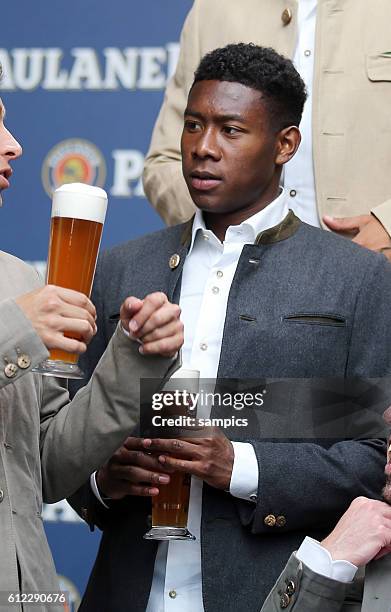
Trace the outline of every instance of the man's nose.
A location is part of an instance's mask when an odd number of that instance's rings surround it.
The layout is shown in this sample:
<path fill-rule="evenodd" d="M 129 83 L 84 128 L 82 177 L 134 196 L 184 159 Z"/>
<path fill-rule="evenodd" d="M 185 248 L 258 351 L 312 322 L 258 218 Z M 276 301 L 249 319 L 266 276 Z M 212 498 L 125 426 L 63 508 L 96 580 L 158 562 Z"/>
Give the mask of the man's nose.
<path fill-rule="evenodd" d="M 8 158 L 9 160 L 16 159 L 22 155 L 22 148 L 18 141 L 14 137 L 4 126 L 3 128 L 3 132 L 0 137 L 0 154 Z"/>
<path fill-rule="evenodd" d="M 217 142 L 216 135 L 213 129 L 207 129 L 199 135 L 193 152 L 193 156 L 201 158 L 210 157 L 216 159 L 220 157 L 219 147 Z"/>

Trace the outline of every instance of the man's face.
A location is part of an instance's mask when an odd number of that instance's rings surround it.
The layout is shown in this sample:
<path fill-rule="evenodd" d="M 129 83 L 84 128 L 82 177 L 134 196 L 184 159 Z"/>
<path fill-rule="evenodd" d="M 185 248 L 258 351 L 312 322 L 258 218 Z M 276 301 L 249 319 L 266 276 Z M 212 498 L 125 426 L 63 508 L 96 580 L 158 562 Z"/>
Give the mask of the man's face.
<path fill-rule="evenodd" d="M 10 165 L 11 161 L 19 157 L 22 153 L 22 148 L 12 135 L 6 128 L 3 123 L 5 111 L 2 103 L 0 99 L 0 207 L 2 203 L 2 197 L 1 192 L 9 187 L 9 182 L 12 172 Z"/>
<path fill-rule="evenodd" d="M 276 164 L 279 150 L 279 134 L 271 126 L 268 112 L 262 100 L 261 92 L 237 83 L 209 80 L 196 82 L 189 95 L 181 144 L 183 173 L 191 196 L 197 207 L 204 211 L 212 213 L 231 213 L 248 211 L 250 217 L 276 197 L 275 191 L 278 187 L 281 164 Z"/>

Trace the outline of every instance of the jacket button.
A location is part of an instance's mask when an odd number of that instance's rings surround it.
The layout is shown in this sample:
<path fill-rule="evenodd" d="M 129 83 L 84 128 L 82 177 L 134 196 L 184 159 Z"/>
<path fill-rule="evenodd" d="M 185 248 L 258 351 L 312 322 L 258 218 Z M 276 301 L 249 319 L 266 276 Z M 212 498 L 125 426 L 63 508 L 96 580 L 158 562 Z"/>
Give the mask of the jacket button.
<path fill-rule="evenodd" d="M 286 8 L 283 12 L 281 16 L 282 21 L 284 25 L 285 26 L 286 26 L 291 22 L 292 18 L 292 11 L 288 8 Z"/>
<path fill-rule="evenodd" d="M 174 269 L 177 268 L 180 262 L 180 257 L 178 254 L 174 254 L 170 257 L 169 261 L 169 265 L 170 269 Z"/>
<path fill-rule="evenodd" d="M 264 519 L 264 524 L 268 527 L 274 527 L 276 524 L 276 519 L 275 515 L 271 514 L 268 514 Z"/>
<path fill-rule="evenodd" d="M 285 609 L 289 606 L 290 602 L 291 599 L 287 593 L 285 593 L 281 595 L 280 602 L 280 608 Z"/>
<path fill-rule="evenodd" d="M 7 363 L 7 364 L 4 369 L 5 376 L 8 378 L 12 378 L 16 376 L 18 369 L 17 365 L 13 363 Z"/>
<path fill-rule="evenodd" d="M 280 515 L 276 517 L 276 523 L 277 527 L 284 527 L 286 524 L 286 520 L 285 516 L 281 515 Z"/>
<path fill-rule="evenodd" d="M 18 357 L 17 361 L 17 365 L 22 369 L 26 369 L 30 367 L 31 363 L 31 358 L 26 354 L 22 354 Z"/>
<path fill-rule="evenodd" d="M 286 593 L 289 597 L 290 596 L 294 594 L 296 589 L 295 584 L 293 580 L 287 580 L 286 583 Z"/>
<path fill-rule="evenodd" d="M 0 504 L 4 499 L 4 494 L 3 490 L 0 489 Z"/>

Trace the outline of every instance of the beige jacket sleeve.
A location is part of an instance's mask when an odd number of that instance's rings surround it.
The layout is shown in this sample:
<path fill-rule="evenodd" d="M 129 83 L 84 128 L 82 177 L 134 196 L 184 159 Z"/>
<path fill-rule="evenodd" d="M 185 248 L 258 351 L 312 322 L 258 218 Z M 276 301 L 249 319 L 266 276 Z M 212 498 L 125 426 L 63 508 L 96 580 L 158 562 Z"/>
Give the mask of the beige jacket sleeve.
<path fill-rule="evenodd" d="M 44 501 L 53 502 L 70 495 L 89 477 L 92 472 L 103 464 L 123 442 L 139 420 L 140 392 L 140 380 L 144 378 L 153 379 L 151 392 L 161 387 L 164 380 L 176 366 L 172 359 L 139 355 L 138 344 L 129 339 L 118 326 L 89 383 L 78 392 L 69 404 L 67 391 L 61 391 L 54 378 L 44 378 L 41 411 L 40 442 Z"/>
<path fill-rule="evenodd" d="M 173 225 L 187 220 L 194 214 L 195 208 L 182 175 L 181 162 L 180 142 L 183 125 L 183 114 L 186 106 L 188 93 L 193 81 L 194 72 L 201 58 L 201 52 L 198 37 L 199 28 L 198 19 L 199 10 L 196 2 L 186 19 L 180 40 L 180 53 L 176 72 L 167 87 L 164 102 L 161 108 L 153 133 L 149 151 L 146 158 L 143 177 L 144 189 L 147 197 L 167 225 Z"/>
<path fill-rule="evenodd" d="M 262 607 L 260 612 L 280 612 L 284 610 L 298 612 L 312 612 L 316 611 L 341 612 L 348 610 L 352 612 L 359 612 L 362 604 L 350 601 L 346 609 L 344 604 L 353 583 L 343 583 L 327 578 L 315 573 L 302 563 L 292 554 L 288 562 Z"/>

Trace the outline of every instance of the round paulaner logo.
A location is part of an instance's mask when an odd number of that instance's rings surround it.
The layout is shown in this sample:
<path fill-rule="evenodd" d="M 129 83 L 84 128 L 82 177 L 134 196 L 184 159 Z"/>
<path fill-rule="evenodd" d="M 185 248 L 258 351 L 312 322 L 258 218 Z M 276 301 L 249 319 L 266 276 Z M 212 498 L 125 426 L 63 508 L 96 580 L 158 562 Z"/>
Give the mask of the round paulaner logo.
<path fill-rule="evenodd" d="M 103 187 L 106 179 L 106 166 L 104 158 L 101 152 L 95 145 L 88 141 L 83 139 L 67 139 L 59 143 L 52 148 L 47 155 L 43 163 L 42 170 L 42 180 L 45 191 L 51 197 L 55 189 L 63 184 L 77 182 Z"/>

